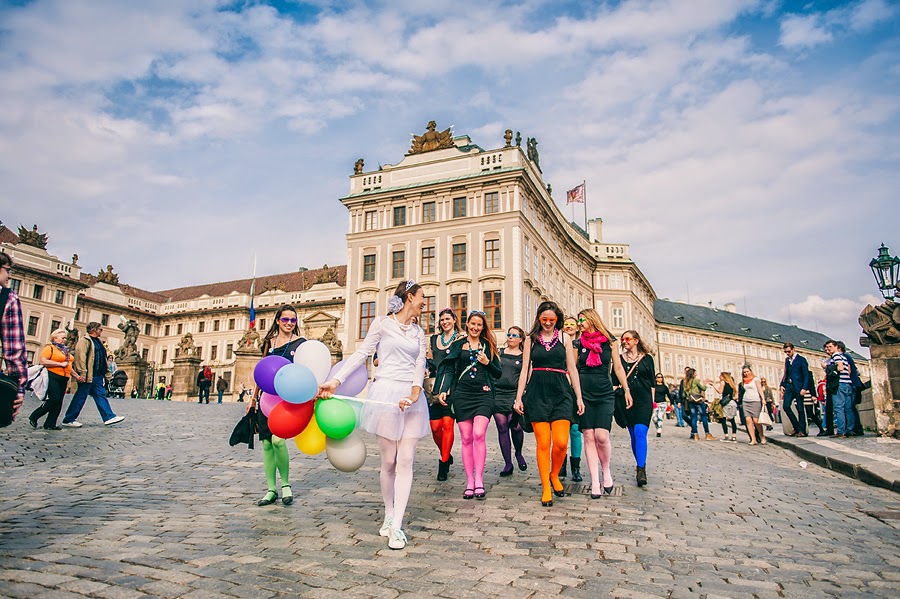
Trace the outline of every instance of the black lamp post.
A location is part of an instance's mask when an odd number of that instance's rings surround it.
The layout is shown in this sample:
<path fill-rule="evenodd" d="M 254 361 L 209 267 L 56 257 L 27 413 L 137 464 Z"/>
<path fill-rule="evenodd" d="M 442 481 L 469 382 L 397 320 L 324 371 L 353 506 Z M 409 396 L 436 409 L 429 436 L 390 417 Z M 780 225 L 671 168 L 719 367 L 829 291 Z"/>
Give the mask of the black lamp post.
<path fill-rule="evenodd" d="M 898 282 L 898 275 L 900 275 L 900 258 L 890 255 L 889 248 L 882 243 L 877 257 L 872 259 L 869 264 L 875 278 L 880 291 L 885 299 L 892 299 L 900 295 L 897 288 Z"/>

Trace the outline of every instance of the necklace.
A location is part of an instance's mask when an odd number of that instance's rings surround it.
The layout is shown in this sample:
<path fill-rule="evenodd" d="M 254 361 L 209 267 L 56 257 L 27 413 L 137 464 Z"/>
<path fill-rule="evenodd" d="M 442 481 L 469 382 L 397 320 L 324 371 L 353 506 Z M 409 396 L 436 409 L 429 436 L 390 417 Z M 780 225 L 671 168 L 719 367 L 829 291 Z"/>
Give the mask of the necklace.
<path fill-rule="evenodd" d="M 481 351 L 482 347 L 475 348 L 474 348 L 470 341 L 469 343 L 469 357 L 471 366 L 469 374 L 470 378 L 472 379 L 476 378 L 477 372 L 477 367 L 478 363 L 477 361 L 478 355 Z"/>
<path fill-rule="evenodd" d="M 550 351 L 559 341 L 559 331 L 556 329 L 554 329 L 553 336 L 549 342 L 545 341 L 543 337 L 543 332 L 539 336 L 539 341 L 544 347 L 546 351 Z"/>
<path fill-rule="evenodd" d="M 397 317 L 395 316 L 397 315 L 390 315 L 393 319 L 398 325 L 401 331 L 405 333 L 409 331 L 412 327 L 412 323 L 406 324 L 401 323 Z"/>
<path fill-rule="evenodd" d="M 442 345 L 446 347 L 456 339 L 458 334 L 457 331 L 454 330 L 449 340 L 445 338 L 443 329 L 440 334 L 440 340 Z"/>

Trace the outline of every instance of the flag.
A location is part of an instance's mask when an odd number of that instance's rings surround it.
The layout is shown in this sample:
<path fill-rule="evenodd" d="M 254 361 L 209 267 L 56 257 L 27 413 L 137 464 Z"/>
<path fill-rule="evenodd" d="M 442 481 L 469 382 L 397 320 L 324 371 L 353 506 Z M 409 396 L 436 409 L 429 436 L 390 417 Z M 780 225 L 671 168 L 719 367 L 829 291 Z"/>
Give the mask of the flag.
<path fill-rule="evenodd" d="M 585 203 L 584 191 L 585 193 L 585 187 L 584 183 L 568 191 L 566 197 L 567 199 L 566 204 L 577 203 Z"/>
<path fill-rule="evenodd" d="M 255 329 L 256 318 L 254 305 L 255 285 L 255 275 L 251 285 L 250 293 L 251 297 L 250 305 L 249 324 L 249 329 Z"/>

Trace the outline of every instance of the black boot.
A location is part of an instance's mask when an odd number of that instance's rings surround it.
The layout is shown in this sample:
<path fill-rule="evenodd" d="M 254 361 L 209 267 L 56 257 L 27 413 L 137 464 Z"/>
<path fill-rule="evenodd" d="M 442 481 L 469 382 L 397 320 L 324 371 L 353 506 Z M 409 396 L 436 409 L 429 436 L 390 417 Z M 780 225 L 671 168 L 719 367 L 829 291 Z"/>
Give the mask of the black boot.
<path fill-rule="evenodd" d="M 567 462 L 564 460 L 561 467 L 559 472 L 558 477 L 561 481 L 567 477 Z"/>
<path fill-rule="evenodd" d="M 438 481 L 446 481 L 448 477 L 448 474 L 450 463 L 449 459 L 448 461 L 439 461 L 439 464 L 437 478 Z"/>
<path fill-rule="evenodd" d="M 583 479 L 580 473 L 580 466 L 581 458 L 575 457 L 570 457 L 572 475 L 571 480 L 574 482 L 582 482 Z"/>
<path fill-rule="evenodd" d="M 647 485 L 648 482 L 645 467 L 636 467 L 636 478 L 637 486 L 640 487 Z"/>

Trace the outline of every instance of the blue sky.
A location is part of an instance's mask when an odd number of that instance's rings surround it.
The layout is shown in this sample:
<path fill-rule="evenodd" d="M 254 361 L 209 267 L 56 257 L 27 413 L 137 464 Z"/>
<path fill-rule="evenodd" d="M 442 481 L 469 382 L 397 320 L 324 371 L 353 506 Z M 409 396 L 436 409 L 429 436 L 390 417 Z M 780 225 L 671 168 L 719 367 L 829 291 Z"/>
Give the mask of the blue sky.
<path fill-rule="evenodd" d="M 255 251 L 262 273 L 345 263 L 346 212 L 337 199 L 347 193 L 353 162 L 363 156 L 368 167 L 400 161 L 410 137 L 432 119 L 486 148 L 499 147 L 506 127 L 539 138 L 543 173 L 561 201 L 565 189 L 587 179 L 590 217 L 603 217 L 607 241 L 625 242 L 660 296 L 720 305 L 733 301 L 753 315 L 812 327 L 855 344 L 859 310 L 877 294 L 867 264 L 882 241 L 900 253 L 897 200 L 900 173 L 900 6 L 886 0 L 787 2 L 743 0 L 649 0 L 597 3 L 530 0 L 512 3 L 412 1 L 374 2 L 220 2 L 213 0 L 102 1 L 38 0 L 0 3 L 0 217 L 10 228 L 36 223 L 51 235 L 50 251 L 64 257 L 76 252 L 91 273 L 112 262 L 124 281 L 150 290 L 248 276 Z"/>

